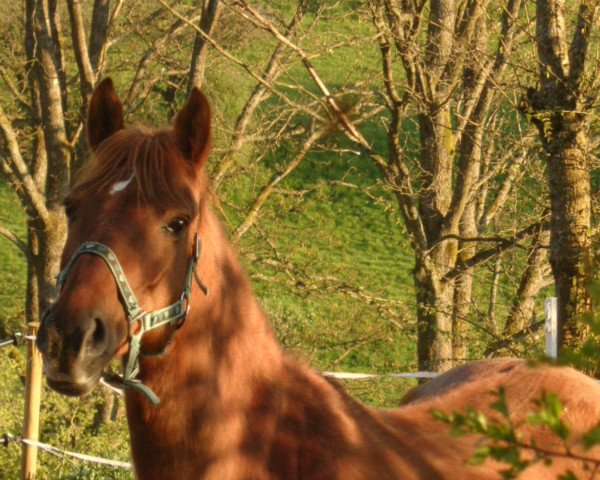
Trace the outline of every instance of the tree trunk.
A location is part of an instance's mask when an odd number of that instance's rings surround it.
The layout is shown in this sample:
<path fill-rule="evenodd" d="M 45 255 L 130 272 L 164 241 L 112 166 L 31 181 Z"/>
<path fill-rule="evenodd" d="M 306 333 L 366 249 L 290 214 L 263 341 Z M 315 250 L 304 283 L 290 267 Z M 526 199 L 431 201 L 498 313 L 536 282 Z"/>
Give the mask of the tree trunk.
<path fill-rule="evenodd" d="M 34 8 L 35 18 L 32 26 L 37 44 L 36 78 L 39 89 L 41 123 L 43 127 L 43 144 L 37 148 L 44 148 L 47 165 L 45 184 L 45 200 L 47 212 L 43 220 L 39 222 L 37 235 L 39 252 L 36 268 L 37 273 L 40 313 L 49 307 L 55 295 L 55 277 L 59 270 L 60 258 L 66 230 L 66 224 L 63 212 L 62 202 L 70 186 L 71 153 L 67 136 L 64 112 L 66 94 L 66 90 L 61 88 L 60 78 L 64 73 L 63 69 L 61 45 L 57 36 L 52 35 L 53 31 L 48 30 L 49 22 L 41 2 Z"/>
<path fill-rule="evenodd" d="M 419 209 L 430 248 L 427 269 L 417 263 L 415 285 L 417 293 L 418 347 L 418 357 L 419 369 L 443 372 L 452 367 L 452 344 L 453 284 L 441 281 L 444 273 L 456 264 L 456 241 L 444 241 L 437 243 L 444 234 L 457 232 L 444 232 L 443 223 L 449 209 L 452 197 L 452 175 L 455 145 L 449 104 L 444 105 L 439 101 L 447 95 L 448 85 L 445 76 L 445 68 L 450 60 L 455 39 L 455 8 L 453 0 L 431 0 L 425 57 L 428 67 L 428 80 L 432 88 L 421 86 L 428 104 L 419 113 L 420 159 L 422 182 L 419 194 Z"/>
<path fill-rule="evenodd" d="M 533 245 L 526 262 L 526 266 L 521 279 L 519 286 L 504 327 L 503 336 L 511 336 L 531 325 L 536 306 L 535 301 L 542 285 L 544 268 L 548 261 L 547 246 L 551 236 L 548 230 L 541 230 Z"/>
<path fill-rule="evenodd" d="M 200 88 L 204 79 L 204 73 L 208 49 L 208 43 L 200 33 L 196 31 L 195 39 L 192 52 L 188 83 L 188 95 L 193 87 Z M 202 10 L 202 16 L 198 28 L 210 36 L 218 19 L 222 6 L 220 0 L 199 0 Z"/>
<path fill-rule="evenodd" d="M 32 257 L 27 263 L 26 295 L 25 304 L 26 324 L 39 321 L 39 309 L 40 305 L 39 294 L 39 281 L 37 265 L 37 260 L 39 252 L 39 244 L 37 230 L 35 226 L 35 222 L 30 219 L 28 221 L 28 244 Z"/>
<path fill-rule="evenodd" d="M 64 216 L 61 210 L 49 212 L 49 219 L 46 224 L 44 231 L 39 234 L 39 254 L 36 268 L 38 278 L 39 300 L 39 311 L 43 312 L 50 306 L 54 299 L 56 294 L 56 276 L 59 271 L 63 246 L 66 235 L 66 224 Z"/>
<path fill-rule="evenodd" d="M 550 262 L 555 280 L 558 309 L 558 344 L 572 346 L 583 339 L 587 333 L 587 328 L 581 321 L 581 316 L 591 309 L 591 301 L 587 292 L 587 286 L 592 277 L 591 244 L 591 182 L 587 150 L 587 139 L 582 132 L 573 132 L 570 127 L 558 136 L 552 149 L 547 150 L 548 158 L 548 172 L 552 212 Z"/>
<path fill-rule="evenodd" d="M 88 52 L 91 66 L 94 72 L 101 71 L 104 61 L 104 57 L 106 50 L 106 41 L 108 33 L 108 29 L 110 18 L 110 0 L 95 0 L 92 14 L 91 27 Z"/>
<path fill-rule="evenodd" d="M 455 289 L 454 294 L 454 308 L 452 322 L 452 335 L 453 357 L 454 362 L 464 362 L 467 358 L 467 340 L 466 336 L 469 329 L 469 317 L 471 312 L 471 308 L 473 292 L 473 269 L 467 269 L 460 274 L 456 279 L 454 285 Z M 461 236 L 466 237 L 473 237 L 477 236 L 477 230 L 475 222 L 475 202 L 471 200 L 465 210 L 461 224 Z M 458 260 L 463 262 L 473 257 L 476 252 L 476 247 L 474 242 L 464 242 L 460 247 L 458 254 Z"/>
<path fill-rule="evenodd" d="M 493 265 L 492 276 L 489 299 L 488 310 L 488 314 L 484 324 L 484 326 L 489 333 L 494 337 L 495 337 L 498 331 L 498 327 L 496 319 L 496 309 L 498 290 L 501 270 L 502 256 L 499 255 Z"/>
<path fill-rule="evenodd" d="M 96 405 L 96 411 L 92 425 L 92 430 L 98 431 L 100 427 L 112 421 L 112 417 L 114 408 L 115 400 L 115 393 L 111 392 L 104 392 L 104 398 L 102 402 Z"/>
<path fill-rule="evenodd" d="M 591 309 L 591 303 L 586 287 L 591 278 L 591 186 L 589 142 L 590 111 L 597 97 L 597 89 L 594 85 L 595 75 L 587 56 L 597 12 L 597 1 L 582 0 L 575 20 L 571 43 L 567 42 L 567 23 L 564 16 L 565 3 L 557 0 L 537 0 L 536 5 L 536 39 L 539 62 L 539 89 L 529 87 L 524 109 L 531 121 L 539 130 L 542 145 L 546 156 L 551 205 L 551 216 L 550 261 L 554 277 L 558 302 L 558 337 L 559 349 L 565 346 L 574 347 L 586 336 L 587 329 L 581 321 L 582 315 Z"/>
<path fill-rule="evenodd" d="M 452 357 L 453 353 L 452 336 L 452 315 L 453 289 L 451 283 L 442 283 L 432 276 L 421 263 L 417 262 L 414 275 L 417 302 L 418 342 L 417 346 L 418 358 L 418 367 L 420 371 L 432 371 L 441 372 L 449 370 L 453 366 Z"/>

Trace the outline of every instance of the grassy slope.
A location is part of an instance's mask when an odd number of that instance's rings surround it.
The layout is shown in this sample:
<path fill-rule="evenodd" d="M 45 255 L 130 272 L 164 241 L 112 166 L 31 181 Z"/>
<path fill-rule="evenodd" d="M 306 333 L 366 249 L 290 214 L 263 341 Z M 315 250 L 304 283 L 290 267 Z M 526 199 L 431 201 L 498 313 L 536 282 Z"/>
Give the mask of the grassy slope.
<path fill-rule="evenodd" d="M 0 332 L 5 333 L 22 325 L 24 306 L 26 273 L 25 269 L 26 265 L 24 257 L 16 247 L 4 237 L 0 237 L 0 263 L 1 267 L 0 290 Z M 24 240 L 24 225 L 25 217 L 12 190 L 8 184 L 0 179 L 0 220 L 1 224 L 12 231 Z"/>

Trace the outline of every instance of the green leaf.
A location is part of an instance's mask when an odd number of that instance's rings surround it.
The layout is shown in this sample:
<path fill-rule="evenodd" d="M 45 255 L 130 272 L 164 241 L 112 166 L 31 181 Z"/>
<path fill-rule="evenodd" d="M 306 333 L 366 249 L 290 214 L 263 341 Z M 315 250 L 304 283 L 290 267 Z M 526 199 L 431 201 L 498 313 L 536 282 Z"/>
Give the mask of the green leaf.
<path fill-rule="evenodd" d="M 490 455 L 490 446 L 484 446 L 477 449 L 472 457 L 469 459 L 468 464 L 476 466 L 480 465 L 485 462 Z"/>
<path fill-rule="evenodd" d="M 558 480 L 578 480 L 578 479 L 574 473 L 569 470 L 564 474 L 562 474 L 557 477 Z"/>
<path fill-rule="evenodd" d="M 492 408 L 502 414 L 505 418 L 509 418 L 509 414 L 508 407 L 506 400 L 506 394 L 504 386 L 500 386 L 497 392 L 497 400 L 491 404 L 491 408 Z"/>
<path fill-rule="evenodd" d="M 586 449 L 588 449 L 600 443 L 600 425 L 591 430 L 585 435 L 583 436 L 582 441 Z"/>

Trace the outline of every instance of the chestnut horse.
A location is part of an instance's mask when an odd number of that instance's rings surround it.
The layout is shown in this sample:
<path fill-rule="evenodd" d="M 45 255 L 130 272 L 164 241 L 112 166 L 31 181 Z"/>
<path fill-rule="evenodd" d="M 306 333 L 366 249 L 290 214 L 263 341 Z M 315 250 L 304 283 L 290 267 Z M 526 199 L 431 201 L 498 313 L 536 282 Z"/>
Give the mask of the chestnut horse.
<path fill-rule="evenodd" d="M 573 432 L 571 449 L 577 449 L 577 439 L 600 420 L 600 385 L 571 369 L 543 367 L 532 369 L 519 360 L 486 361 L 459 368 L 414 391 L 403 407 L 389 411 L 372 409 L 353 400 L 342 389 L 283 352 L 210 205 L 211 195 L 204 167 L 210 145 L 210 111 L 206 98 L 195 89 L 169 129 L 154 131 L 124 126 L 122 106 L 108 78 L 95 89 L 89 108 L 88 139 L 92 154 L 91 164 L 64 201 L 70 226 L 63 254 L 59 296 L 43 318 L 37 342 L 43 354 L 48 385 L 66 395 L 85 395 L 95 387 L 112 358 L 123 358 L 127 413 L 135 473 L 141 480 L 360 479 L 498 479 L 501 466 L 490 461 L 477 468 L 466 463 L 483 439 L 471 436 L 452 438 L 446 425 L 432 418 L 431 409 L 464 410 L 469 404 L 489 412 L 494 390 L 504 384 L 514 422 L 519 422 L 543 391 L 556 391 L 566 406 L 564 417 Z M 525 471 L 522 478 L 550 479 L 567 470 L 583 473 L 583 463 L 559 455 L 550 467 L 539 462 Z M 562 454 L 566 448 L 542 427 L 524 431 L 524 436 Z M 600 458 L 594 450 L 585 453 Z"/>

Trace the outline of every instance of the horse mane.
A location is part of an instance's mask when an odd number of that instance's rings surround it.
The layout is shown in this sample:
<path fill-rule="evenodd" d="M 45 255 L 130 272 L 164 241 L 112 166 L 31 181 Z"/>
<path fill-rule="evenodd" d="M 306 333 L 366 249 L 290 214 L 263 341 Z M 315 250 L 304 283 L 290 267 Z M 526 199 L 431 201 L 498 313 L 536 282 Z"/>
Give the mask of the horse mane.
<path fill-rule="evenodd" d="M 138 201 L 164 211 L 170 208 L 183 207 L 192 212 L 198 211 L 198 198 L 193 198 L 190 191 L 182 186 L 184 178 L 191 178 L 193 182 L 201 182 L 201 192 L 210 191 L 206 178 L 199 178 L 193 163 L 185 159 L 177 146 L 171 129 L 151 130 L 142 126 L 132 126 L 118 131 L 103 142 L 92 152 L 81 172 L 79 178 L 65 202 L 65 206 L 93 192 L 106 193 L 117 182 L 131 179 L 137 193 Z"/>

